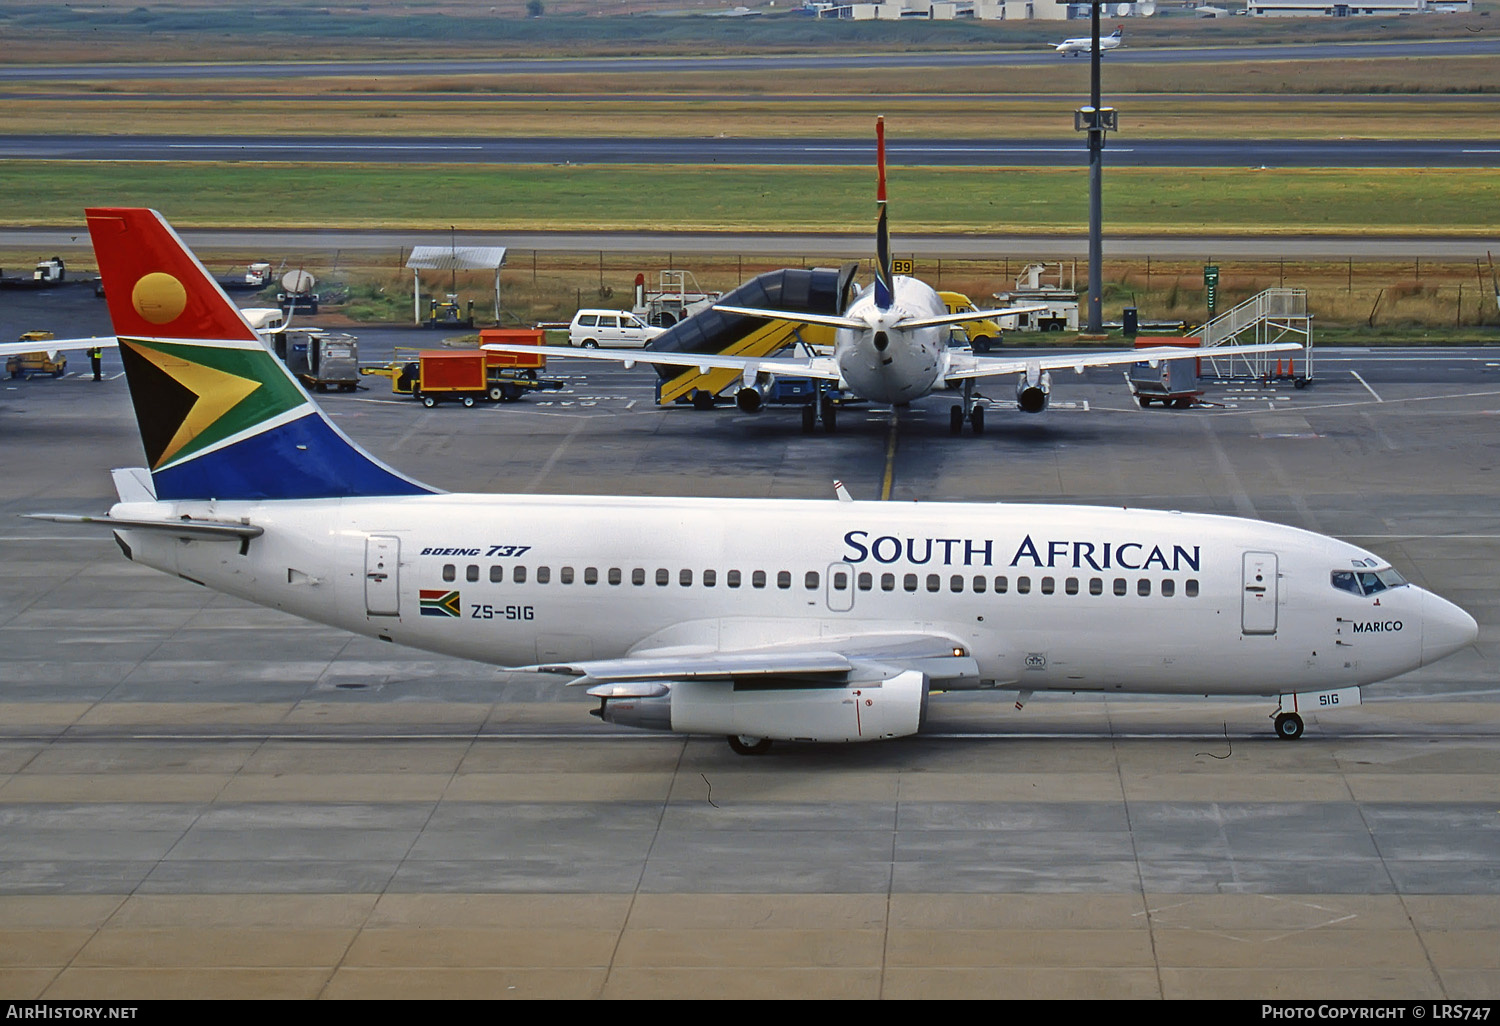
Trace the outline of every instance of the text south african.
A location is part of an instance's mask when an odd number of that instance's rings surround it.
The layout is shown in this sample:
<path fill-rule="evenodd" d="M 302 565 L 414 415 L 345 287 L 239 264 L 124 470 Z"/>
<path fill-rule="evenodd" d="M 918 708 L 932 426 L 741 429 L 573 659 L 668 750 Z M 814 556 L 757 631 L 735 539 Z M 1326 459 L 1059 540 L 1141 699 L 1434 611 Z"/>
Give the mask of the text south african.
<path fill-rule="evenodd" d="M 1158 544 L 1130 541 L 1044 540 L 1039 544 L 1028 534 L 1014 549 L 1006 567 L 1055 568 L 1102 571 L 1114 569 L 1177 571 L 1201 571 L 1201 549 L 1199 545 Z M 931 564 L 994 567 L 996 543 L 993 539 L 875 536 L 864 530 L 851 530 L 844 535 L 844 561 L 855 565 L 871 559 L 880 564 L 902 562 L 918 565 Z M 1013 551 L 1007 545 L 1001 553 Z"/>

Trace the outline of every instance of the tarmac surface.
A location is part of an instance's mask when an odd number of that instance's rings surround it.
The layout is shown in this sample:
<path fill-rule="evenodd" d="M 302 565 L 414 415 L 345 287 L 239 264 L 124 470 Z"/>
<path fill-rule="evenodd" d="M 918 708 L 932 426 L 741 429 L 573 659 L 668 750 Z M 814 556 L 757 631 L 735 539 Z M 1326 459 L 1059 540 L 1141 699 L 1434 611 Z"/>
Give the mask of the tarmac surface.
<path fill-rule="evenodd" d="M 1494 1000 L 1500 993 L 1500 605 L 1493 582 L 1500 551 L 1500 348 L 1319 351 L 1312 383 L 1210 382 L 1207 407 L 1184 411 L 1136 408 L 1117 372 L 1058 376 L 1048 413 L 1018 414 L 997 382 L 987 435 L 950 437 L 942 396 L 902 412 L 851 406 L 833 436 L 802 434 L 796 414 L 655 408 L 649 373 L 558 360 L 549 369 L 567 387 L 507 405 L 426 409 L 380 388 L 319 399 L 340 428 L 395 467 L 442 488 L 479 491 L 829 497 L 837 477 L 858 497 L 877 496 L 888 474 L 894 499 L 1130 504 L 1254 516 L 1360 541 L 1479 619 L 1479 642 L 1439 664 L 1365 691 L 1363 706 L 1311 719 L 1301 741 L 1274 739 L 1268 702 L 1036 696 L 1016 711 L 1013 693 L 935 697 L 928 733 L 901 741 L 849 746 L 779 745 L 765 758 L 735 757 L 720 738 L 662 736 L 601 725 L 561 682 L 398 649 L 245 605 L 124 561 L 109 537 L 16 518 L 26 512 L 101 512 L 112 499 L 107 469 L 142 462 L 118 356 L 107 354 L 100 383 L 76 357 L 62 378 L 0 382 L 0 990 L 5 998 L 320 997 L 976 997 Z M 49 308 L 59 335 L 99 331 L 104 305 L 81 288 Z M 437 340 L 431 332 L 360 330 L 364 360 Z M 39 327 L 34 300 L 0 294 L 0 337 Z"/>

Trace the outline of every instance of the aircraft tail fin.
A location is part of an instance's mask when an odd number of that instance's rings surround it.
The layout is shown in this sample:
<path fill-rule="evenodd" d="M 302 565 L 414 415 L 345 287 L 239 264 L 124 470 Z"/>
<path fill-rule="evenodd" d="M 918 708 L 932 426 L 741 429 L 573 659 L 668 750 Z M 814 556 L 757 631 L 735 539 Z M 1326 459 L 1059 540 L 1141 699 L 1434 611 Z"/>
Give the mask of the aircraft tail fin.
<path fill-rule="evenodd" d="M 880 310 L 888 310 L 893 302 L 893 280 L 887 210 L 884 125 L 883 117 L 878 117 L 876 124 L 877 150 L 877 217 L 875 303 Z"/>
<path fill-rule="evenodd" d="M 145 208 L 90 208 L 87 219 L 157 499 L 276 499 L 408 495 L 434 491 L 401 475 L 368 455 L 328 420 L 159 213 Z"/>

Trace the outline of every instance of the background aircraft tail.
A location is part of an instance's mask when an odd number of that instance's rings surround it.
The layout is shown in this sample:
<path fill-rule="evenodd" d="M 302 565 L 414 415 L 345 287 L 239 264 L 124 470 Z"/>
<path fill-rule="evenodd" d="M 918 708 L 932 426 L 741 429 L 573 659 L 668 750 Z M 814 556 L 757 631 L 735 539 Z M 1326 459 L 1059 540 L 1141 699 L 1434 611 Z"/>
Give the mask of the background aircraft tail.
<path fill-rule="evenodd" d="M 420 494 L 434 491 L 395 472 L 363 451 L 327 419 L 158 212 L 141 208 L 90 208 L 87 219 L 156 494 L 159 499 L 277 499 Z"/>
<path fill-rule="evenodd" d="M 877 145 L 877 201 L 878 213 L 876 246 L 877 250 L 875 292 L 875 305 L 882 310 L 888 310 L 893 302 L 893 281 L 887 211 L 884 130 L 883 117 L 878 117 L 876 125 Z"/>

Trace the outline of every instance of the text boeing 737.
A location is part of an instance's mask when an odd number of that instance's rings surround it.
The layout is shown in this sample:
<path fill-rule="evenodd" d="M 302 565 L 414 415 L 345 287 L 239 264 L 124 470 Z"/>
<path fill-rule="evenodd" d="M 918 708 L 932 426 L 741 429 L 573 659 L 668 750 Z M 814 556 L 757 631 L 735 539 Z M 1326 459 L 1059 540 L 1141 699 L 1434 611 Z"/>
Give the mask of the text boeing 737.
<path fill-rule="evenodd" d="M 1464 610 L 1405 580 L 1383 560 L 1358 546 L 1295 528 L 1224 516 L 1060 505 L 443 494 L 378 463 L 331 424 L 160 216 L 145 209 L 89 209 L 88 217 L 150 469 L 114 471 L 120 501 L 103 517 L 42 513 L 41 519 L 109 526 L 129 559 L 215 590 L 373 638 L 518 669 L 570 675 L 601 702 L 596 714 L 614 724 L 729 737 L 738 752 L 764 751 L 772 739 L 851 742 L 910 735 L 921 729 L 930 691 L 965 689 L 1280 697 L 1275 730 L 1285 738 L 1302 734 L 1298 708 L 1355 704 L 1362 686 L 1420 667 L 1473 643 L 1478 627 Z"/>
<path fill-rule="evenodd" d="M 809 378 L 870 401 L 902 405 L 940 390 L 961 389 L 961 400 L 950 408 L 950 429 L 958 434 L 967 420 L 975 434 L 983 433 L 985 408 L 975 390 L 978 379 L 1016 375 L 1016 406 L 1026 413 L 1039 413 L 1049 404 L 1052 370 L 1071 369 L 1080 375 L 1086 368 L 1196 358 L 1198 351 L 1174 347 L 1021 357 L 983 357 L 948 345 L 950 325 L 1043 310 L 1043 305 L 951 313 L 938 292 L 918 278 L 893 274 L 887 217 L 883 119 L 877 119 L 877 217 L 875 282 L 859 292 L 842 314 L 822 314 L 715 304 L 716 312 L 750 318 L 834 327 L 835 335 L 832 355 L 754 357 L 696 353 L 524 346 L 500 343 L 485 346 L 495 350 L 609 361 L 631 366 L 639 363 L 698 368 L 701 374 L 715 368 L 736 370 L 742 375 L 735 402 L 744 413 L 761 411 L 777 377 Z M 1236 354 L 1296 350 L 1295 342 L 1236 346 Z M 825 395 L 819 403 L 825 430 L 833 430 L 834 408 Z M 814 406 L 807 406 L 804 415 L 810 419 Z"/>
<path fill-rule="evenodd" d="M 1055 46 L 1055 51 L 1063 56 L 1086 55 L 1091 54 L 1093 49 L 1091 36 L 1067 39 Z M 1114 32 L 1107 36 L 1101 37 L 1100 42 L 1101 53 L 1121 46 L 1123 27 L 1118 25 Z"/>

